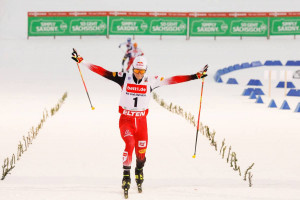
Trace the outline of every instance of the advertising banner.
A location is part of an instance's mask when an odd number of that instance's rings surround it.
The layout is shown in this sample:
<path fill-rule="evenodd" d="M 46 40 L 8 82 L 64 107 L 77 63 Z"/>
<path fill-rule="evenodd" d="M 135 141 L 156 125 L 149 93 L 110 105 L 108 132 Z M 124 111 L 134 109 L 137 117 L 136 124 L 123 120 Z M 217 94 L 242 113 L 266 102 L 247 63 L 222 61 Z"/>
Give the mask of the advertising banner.
<path fill-rule="evenodd" d="M 56 36 L 63 35 L 65 36 L 70 35 L 106 35 L 107 31 L 107 16 L 101 16 L 97 17 L 28 17 L 28 36 L 49 36 L 58 35 Z"/>
<path fill-rule="evenodd" d="M 187 35 L 187 18 L 155 17 L 128 17 L 125 16 L 121 17 L 109 17 L 109 34 L 114 35 Z"/>
<path fill-rule="evenodd" d="M 273 17 L 275 18 L 270 18 L 270 35 L 299 35 L 300 33 L 300 17 L 288 17 L 282 18 L 284 17 Z"/>
<path fill-rule="evenodd" d="M 89 35 L 178 35 L 201 36 L 247 36 L 264 37 L 268 36 L 268 31 L 270 35 L 300 35 L 300 12 L 207 12 L 142 12 L 120 11 L 95 11 L 91 12 L 83 11 L 73 11 L 69 12 L 28 12 L 28 36 L 56 36 Z"/>
<path fill-rule="evenodd" d="M 267 36 L 268 32 L 268 18 L 190 18 L 190 36 Z"/>

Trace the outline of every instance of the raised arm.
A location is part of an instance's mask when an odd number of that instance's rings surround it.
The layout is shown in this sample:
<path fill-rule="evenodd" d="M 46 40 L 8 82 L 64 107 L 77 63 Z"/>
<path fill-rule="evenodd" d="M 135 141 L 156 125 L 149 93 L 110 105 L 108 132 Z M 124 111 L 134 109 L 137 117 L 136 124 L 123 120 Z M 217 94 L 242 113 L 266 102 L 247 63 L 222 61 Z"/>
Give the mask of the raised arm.
<path fill-rule="evenodd" d="M 175 76 L 168 78 L 164 79 L 163 77 L 155 77 L 152 82 L 151 89 L 153 90 L 159 87 L 166 85 L 176 84 L 185 82 L 189 81 L 206 77 L 208 75 L 206 74 L 208 67 L 208 65 L 206 65 L 203 69 L 195 74 L 189 75 L 181 75 Z"/>
<path fill-rule="evenodd" d="M 124 42 L 119 44 L 119 48 L 121 48 L 121 46 L 128 44 L 126 43 L 128 42 Z"/>
<path fill-rule="evenodd" d="M 112 72 L 105 69 L 100 66 L 95 65 L 90 63 L 86 61 L 79 55 L 75 49 L 73 49 L 72 58 L 74 60 L 79 64 L 81 64 L 83 65 L 92 71 L 114 82 L 118 83 L 121 87 L 123 86 L 126 74 L 125 74 L 121 72 Z"/>

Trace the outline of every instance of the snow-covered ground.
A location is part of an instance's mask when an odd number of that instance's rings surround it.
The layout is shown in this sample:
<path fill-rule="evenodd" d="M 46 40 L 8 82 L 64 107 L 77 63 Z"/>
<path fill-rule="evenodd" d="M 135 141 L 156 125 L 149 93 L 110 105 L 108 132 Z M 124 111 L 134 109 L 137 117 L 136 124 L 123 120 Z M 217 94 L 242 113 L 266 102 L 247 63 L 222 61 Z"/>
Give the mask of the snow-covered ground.
<path fill-rule="evenodd" d="M 113 71 L 119 71 L 123 52 L 118 48 L 118 44 L 126 39 L 126 36 L 113 36 L 109 40 L 104 37 L 59 37 L 55 39 L 48 37 L 26 39 L 27 11 L 82 10 L 106 10 L 221 11 L 294 11 L 300 4 L 295 1 L 253 1 L 245 3 L 238 1 L 205 1 L 201 2 L 187 1 L 188 6 L 175 2 L 170 6 L 166 6 L 170 1 L 160 3 L 156 1 L 142 4 L 133 0 L 130 5 L 125 3 L 104 1 L 100 3 L 93 1 L 86 3 L 79 1 L 12 1 L 0 0 L 0 7 L 0 161 L 16 152 L 18 143 L 31 127 L 39 124 L 44 108 L 52 108 L 66 90 L 69 96 L 60 111 L 54 116 L 48 119 L 37 137 L 5 180 L 0 182 L 0 199 L 60 199 L 122 199 L 121 183 L 122 173 L 122 153 L 124 145 L 119 133 L 118 124 L 119 115 L 117 111 L 120 91 L 119 86 L 82 67 L 82 71 L 92 102 L 96 109 L 91 111 L 76 64 L 70 59 L 73 46 L 87 60 Z M 195 73 L 206 64 L 210 64 L 209 75 L 205 80 L 201 119 L 202 123 L 216 130 L 216 139 L 219 146 L 224 138 L 237 154 L 239 164 L 243 172 L 254 162 L 252 188 L 226 163 L 203 136 L 199 136 L 196 160 L 192 158 L 196 130 L 181 117 L 170 113 L 152 101 L 148 118 L 149 143 L 145 171 L 144 193 L 139 194 L 133 183 L 129 199 L 256 199 L 300 199 L 300 187 L 299 130 L 300 113 L 292 112 L 300 101 L 299 97 L 283 97 L 283 89 L 274 88 L 280 80 L 280 73 L 284 67 L 267 67 L 239 70 L 222 77 L 224 81 L 231 77 L 236 78 L 240 85 L 229 85 L 215 82 L 212 77 L 217 70 L 237 63 L 269 60 L 280 60 L 284 63 L 288 60 L 299 60 L 299 39 L 295 40 L 291 37 L 257 38 L 219 38 L 215 41 L 211 38 L 192 38 L 187 42 L 184 37 L 164 37 L 162 41 L 157 37 L 139 37 L 135 40 L 144 51 L 149 63 L 149 74 L 167 76 Z M 165 100 L 179 105 L 196 116 L 198 111 L 200 94 L 201 81 L 192 81 L 182 84 L 163 87 L 155 91 Z M 272 98 L 263 95 L 264 104 L 260 105 L 241 95 L 250 79 L 260 79 L 264 85 L 262 89 L 267 95 L 268 87 L 268 80 L 264 79 L 265 70 L 277 71 L 277 78 L 272 81 Z M 271 98 L 280 106 L 285 98 L 293 109 L 288 111 L 266 108 Z M 300 80 L 293 79 L 293 83 L 300 89 Z M 294 71 L 300 68 L 293 67 L 287 69 Z M 15 8 L 16 2 L 21 5 Z"/>

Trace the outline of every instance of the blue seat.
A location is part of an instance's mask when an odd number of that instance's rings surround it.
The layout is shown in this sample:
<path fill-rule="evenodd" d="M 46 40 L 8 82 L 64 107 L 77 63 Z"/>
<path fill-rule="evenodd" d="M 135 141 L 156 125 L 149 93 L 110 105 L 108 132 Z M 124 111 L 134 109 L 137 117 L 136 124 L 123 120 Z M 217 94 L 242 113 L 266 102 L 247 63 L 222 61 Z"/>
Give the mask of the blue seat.
<path fill-rule="evenodd" d="M 227 84 L 238 84 L 238 83 L 235 78 L 229 78 L 227 82 Z"/>
<path fill-rule="evenodd" d="M 286 86 L 283 84 L 286 84 L 282 81 L 281 81 L 277 84 L 276 88 L 283 88 Z M 287 82 L 287 88 L 295 88 L 295 85 L 291 82 Z"/>
<path fill-rule="evenodd" d="M 264 103 L 261 97 L 262 96 L 258 96 L 258 97 L 255 103 L 260 103 L 260 104 Z"/>
<path fill-rule="evenodd" d="M 254 91 L 252 91 L 250 95 L 249 99 L 256 99 L 256 95 Z"/>
<path fill-rule="evenodd" d="M 268 107 L 271 108 L 277 108 L 277 106 L 274 100 L 272 99 L 270 102 Z"/>
<path fill-rule="evenodd" d="M 300 114 L 300 102 L 299 102 L 294 112 L 299 112 Z"/>
<path fill-rule="evenodd" d="M 224 73 L 222 69 L 218 69 L 220 70 L 217 70 L 216 74 L 220 75 L 224 75 L 222 74 Z"/>
<path fill-rule="evenodd" d="M 293 89 L 290 89 L 288 93 L 287 92 L 287 96 L 297 96 L 297 90 Z"/>
<path fill-rule="evenodd" d="M 255 88 L 254 91 L 255 94 L 258 95 L 265 95 L 263 91 L 261 91 L 263 90 L 259 88 Z"/>
<path fill-rule="evenodd" d="M 260 80 L 250 79 L 250 80 L 247 85 L 260 86 L 262 86 L 262 84 Z"/>
<path fill-rule="evenodd" d="M 250 79 L 247 85 L 254 85 L 255 81 L 254 79 Z"/>
<path fill-rule="evenodd" d="M 255 83 L 253 83 L 257 86 L 263 86 L 263 85 L 260 80 L 255 80 Z"/>
<path fill-rule="evenodd" d="M 278 60 L 274 61 L 273 60 L 273 64 L 277 66 L 282 66 L 282 62 Z"/>
<path fill-rule="evenodd" d="M 251 94 L 254 90 L 253 88 L 247 88 L 243 91 L 242 96 L 250 96 Z"/>
<path fill-rule="evenodd" d="M 300 90 L 296 90 L 296 92 L 295 96 L 299 96 L 300 98 Z"/>
<path fill-rule="evenodd" d="M 281 61 L 277 60 L 274 61 L 268 60 L 263 64 L 266 66 L 282 66 L 282 65 Z"/>
<path fill-rule="evenodd" d="M 300 66 L 300 61 L 295 61 L 289 60 L 288 62 L 287 60 L 286 66 Z"/>
<path fill-rule="evenodd" d="M 231 72 L 235 70 L 233 66 L 229 66 L 231 67 L 228 67 L 229 72 Z"/>
<path fill-rule="evenodd" d="M 250 68 L 251 67 L 249 63 L 242 63 L 241 66 L 243 69 L 246 68 Z"/>
<path fill-rule="evenodd" d="M 228 68 L 224 68 L 223 71 L 224 74 L 229 73 L 229 69 Z"/>
<path fill-rule="evenodd" d="M 295 85 L 291 82 L 287 82 L 287 88 L 295 88 Z"/>
<path fill-rule="evenodd" d="M 217 82 L 220 77 L 221 79 L 221 76 L 216 74 L 214 76 L 214 80 Z"/>
<path fill-rule="evenodd" d="M 234 66 L 233 64 L 233 68 L 236 70 L 242 69 L 242 68 L 239 64 L 235 64 Z"/>
<path fill-rule="evenodd" d="M 255 61 L 251 62 L 250 66 L 252 67 L 256 67 L 263 66 L 261 62 L 259 61 Z"/>
<path fill-rule="evenodd" d="M 284 83 L 285 82 L 281 81 L 277 84 L 276 88 L 284 88 Z"/>
<path fill-rule="evenodd" d="M 286 100 L 284 100 L 280 108 L 281 109 L 286 110 L 290 110 L 290 108 Z"/>

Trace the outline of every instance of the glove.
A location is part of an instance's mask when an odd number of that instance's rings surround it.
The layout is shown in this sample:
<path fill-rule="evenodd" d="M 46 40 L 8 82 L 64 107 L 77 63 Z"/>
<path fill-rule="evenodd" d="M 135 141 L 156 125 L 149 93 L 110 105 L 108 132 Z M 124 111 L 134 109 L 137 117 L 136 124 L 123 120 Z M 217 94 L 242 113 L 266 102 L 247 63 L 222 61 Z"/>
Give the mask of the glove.
<path fill-rule="evenodd" d="M 81 63 L 83 59 L 80 55 L 79 56 L 76 50 L 76 49 L 73 48 L 72 57 L 71 58 L 78 63 Z"/>
<path fill-rule="evenodd" d="M 196 73 L 196 74 L 198 78 L 198 79 L 206 77 L 208 75 L 206 73 L 208 69 L 208 65 L 205 65 L 205 67 L 202 67 L 204 68 L 200 71 Z"/>

